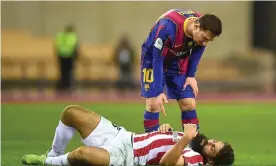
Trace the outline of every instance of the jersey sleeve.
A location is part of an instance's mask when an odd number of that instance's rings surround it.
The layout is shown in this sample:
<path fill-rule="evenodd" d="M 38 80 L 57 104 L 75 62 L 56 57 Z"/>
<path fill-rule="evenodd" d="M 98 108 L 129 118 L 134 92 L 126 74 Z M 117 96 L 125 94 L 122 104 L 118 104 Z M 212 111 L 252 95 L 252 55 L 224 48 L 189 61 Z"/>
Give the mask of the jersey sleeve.
<path fill-rule="evenodd" d="M 172 32 L 170 31 L 170 27 L 167 22 L 159 25 L 156 31 L 155 38 L 153 46 L 153 72 L 154 82 L 157 94 L 156 95 L 156 96 L 160 95 L 163 91 L 163 85 L 162 87 L 163 77 L 163 64 L 165 56 L 168 50 L 168 47 L 171 45 L 172 41 Z"/>
<path fill-rule="evenodd" d="M 183 154 L 182 155 L 183 159 L 184 157 L 185 166 L 203 166 L 204 164 L 203 157 L 198 153 L 192 150 L 184 150 Z"/>
<path fill-rule="evenodd" d="M 205 47 L 197 47 L 194 49 L 193 50 L 190 57 L 189 62 L 187 74 L 188 77 L 194 77 L 197 70 L 198 65 L 203 53 L 205 49 Z"/>

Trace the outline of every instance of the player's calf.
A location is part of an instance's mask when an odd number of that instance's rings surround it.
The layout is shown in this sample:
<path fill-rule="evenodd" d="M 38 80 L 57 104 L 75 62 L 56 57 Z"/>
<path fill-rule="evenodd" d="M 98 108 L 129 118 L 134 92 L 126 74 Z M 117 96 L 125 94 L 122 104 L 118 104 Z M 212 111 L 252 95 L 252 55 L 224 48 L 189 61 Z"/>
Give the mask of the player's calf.
<path fill-rule="evenodd" d="M 157 98 L 155 97 L 153 98 L 147 98 L 146 101 L 146 110 L 144 112 L 144 126 L 145 132 L 148 132 L 157 131 L 159 127 L 159 117 L 160 107 L 157 101 Z"/>
<path fill-rule="evenodd" d="M 182 99 L 178 100 L 178 103 L 181 110 L 181 119 L 182 125 L 190 123 L 198 125 L 197 126 L 198 131 L 199 129 L 199 121 L 197 117 L 196 108 L 196 103 L 194 98 L 185 98 L 187 99 Z"/>
<path fill-rule="evenodd" d="M 65 108 L 61 114 L 61 117 L 58 125 L 56 129 L 51 149 L 50 150 L 47 154 L 48 157 L 53 157 L 62 155 L 67 145 L 74 135 L 76 130 L 79 131 L 82 138 L 86 138 L 96 127 L 98 124 L 100 120 L 100 116 L 97 114 L 84 109 L 78 106 L 72 105 L 70 105 Z"/>

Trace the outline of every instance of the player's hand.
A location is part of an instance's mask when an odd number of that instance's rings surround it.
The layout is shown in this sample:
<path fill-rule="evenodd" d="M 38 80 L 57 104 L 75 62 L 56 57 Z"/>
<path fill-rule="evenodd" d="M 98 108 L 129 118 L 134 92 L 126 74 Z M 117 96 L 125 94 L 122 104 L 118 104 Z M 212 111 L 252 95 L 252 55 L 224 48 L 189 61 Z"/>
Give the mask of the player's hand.
<path fill-rule="evenodd" d="M 157 97 L 157 101 L 159 105 L 161 110 L 166 117 L 166 111 L 165 110 L 164 103 L 168 103 L 168 100 L 165 94 L 163 93 L 162 93 Z"/>
<path fill-rule="evenodd" d="M 163 133 L 167 132 L 171 130 L 172 132 L 173 128 L 169 125 L 171 124 L 162 124 L 158 129 L 159 132 Z"/>
<path fill-rule="evenodd" d="M 189 84 L 193 90 L 193 92 L 196 98 L 197 96 L 199 91 L 196 79 L 193 77 L 187 77 L 185 83 L 183 87 L 185 89 Z"/>
<path fill-rule="evenodd" d="M 197 130 L 197 126 L 194 124 L 186 124 L 182 125 L 184 126 L 184 136 L 189 139 L 192 140 L 195 136 L 196 138 L 197 132 L 198 134 Z"/>

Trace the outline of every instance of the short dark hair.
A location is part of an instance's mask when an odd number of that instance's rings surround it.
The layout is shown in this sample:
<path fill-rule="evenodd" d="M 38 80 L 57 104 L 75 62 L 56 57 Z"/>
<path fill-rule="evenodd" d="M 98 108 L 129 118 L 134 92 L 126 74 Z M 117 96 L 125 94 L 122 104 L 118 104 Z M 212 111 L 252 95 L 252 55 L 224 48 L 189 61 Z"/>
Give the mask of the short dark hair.
<path fill-rule="evenodd" d="M 230 144 L 226 143 L 225 143 L 224 147 L 221 149 L 215 158 L 213 158 L 214 164 L 215 165 L 231 165 L 233 164 L 235 159 L 234 158 L 234 151 Z"/>
<path fill-rule="evenodd" d="M 200 17 L 199 17 L 198 21 L 200 25 L 200 28 L 203 30 L 210 30 L 215 36 L 219 36 L 222 32 L 222 25 L 221 21 L 216 15 L 212 14 L 205 14 Z"/>

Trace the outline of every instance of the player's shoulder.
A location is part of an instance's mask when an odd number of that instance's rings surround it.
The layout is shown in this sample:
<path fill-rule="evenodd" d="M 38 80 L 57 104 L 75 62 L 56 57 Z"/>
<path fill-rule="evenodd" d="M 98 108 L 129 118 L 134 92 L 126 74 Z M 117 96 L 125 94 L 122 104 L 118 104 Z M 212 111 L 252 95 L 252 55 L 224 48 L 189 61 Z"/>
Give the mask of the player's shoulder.
<path fill-rule="evenodd" d="M 183 16 L 184 19 L 191 18 L 198 18 L 202 16 L 203 15 L 199 12 L 192 9 L 178 9 L 173 11 L 175 11 L 175 12 L 182 16 Z"/>
<path fill-rule="evenodd" d="M 167 17 L 162 17 L 164 18 L 160 18 L 158 22 L 159 22 L 159 25 L 163 25 L 167 27 L 175 27 L 176 25 L 176 23 L 171 19 Z"/>
<path fill-rule="evenodd" d="M 177 24 L 172 20 L 167 18 L 162 18 L 157 22 L 159 23 L 155 24 L 155 27 L 156 31 L 159 27 L 163 27 L 167 32 L 168 34 L 169 32 L 170 36 L 173 36 L 175 33 L 177 28 Z"/>

